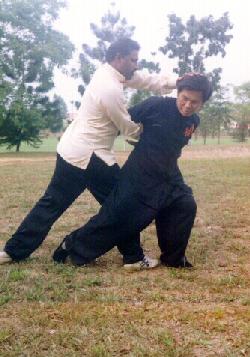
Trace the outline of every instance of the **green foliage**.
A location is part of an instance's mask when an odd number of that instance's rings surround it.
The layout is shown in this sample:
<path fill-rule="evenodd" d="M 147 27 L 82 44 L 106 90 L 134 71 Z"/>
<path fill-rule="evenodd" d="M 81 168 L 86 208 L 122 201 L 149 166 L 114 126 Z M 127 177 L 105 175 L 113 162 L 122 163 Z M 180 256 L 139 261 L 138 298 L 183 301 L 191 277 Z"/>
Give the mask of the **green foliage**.
<path fill-rule="evenodd" d="M 170 58 L 178 58 L 178 64 L 174 71 L 180 75 L 189 72 L 195 72 L 206 73 L 206 59 L 210 57 L 215 57 L 219 55 L 223 57 L 226 55 L 225 47 L 229 43 L 233 36 L 228 33 L 233 27 L 229 20 L 227 12 L 221 17 L 215 20 L 212 15 L 197 20 L 194 15 L 190 16 L 186 23 L 183 23 L 182 19 L 174 14 L 168 15 L 170 26 L 170 31 L 169 36 L 165 38 L 165 43 L 159 50 Z M 227 89 L 220 86 L 222 68 L 214 68 L 208 75 L 212 81 L 214 90 L 217 90 L 210 102 L 205 105 L 201 113 L 201 120 L 200 131 L 204 140 L 205 145 L 208 134 L 217 135 L 219 144 L 220 136 L 221 126 L 228 122 L 230 115 L 230 106 L 226 96 Z"/>
<path fill-rule="evenodd" d="M 78 88 L 79 93 L 83 95 L 86 86 L 89 82 L 96 68 L 96 63 L 105 63 L 105 55 L 110 44 L 121 38 L 126 37 L 131 38 L 134 33 L 135 27 L 128 24 L 126 18 L 122 17 L 119 11 L 114 8 L 110 8 L 107 12 L 101 19 L 100 24 L 91 23 L 90 26 L 91 30 L 96 38 L 96 45 L 92 47 L 85 43 L 82 46 L 83 52 L 79 55 L 80 63 L 80 70 L 73 69 L 72 73 L 75 78 L 80 77 L 83 82 Z M 159 64 L 152 61 L 147 61 L 144 59 L 139 62 L 139 68 L 147 68 L 151 72 L 160 72 Z M 136 103 L 138 98 L 142 97 L 143 99 L 149 96 L 150 93 L 145 91 L 140 91 L 139 93 L 135 92 L 135 97 L 132 101 L 132 103 Z M 78 108 L 80 103 L 75 103 Z M 112 2 L 111 7 L 115 6 Z"/>
<path fill-rule="evenodd" d="M 146 99 L 150 96 L 150 92 L 146 90 L 137 90 L 131 97 L 129 103 L 130 107 L 131 106 L 135 105 Z"/>
<path fill-rule="evenodd" d="M 217 135 L 218 143 L 220 143 L 221 129 L 222 127 L 226 128 L 230 122 L 232 118 L 231 114 L 232 112 L 232 106 L 228 98 L 228 87 L 219 87 L 219 89 L 215 92 L 210 101 L 206 103 L 200 114 L 201 122 L 199 129 L 203 138 L 204 144 L 206 144 L 207 135 L 211 134 L 213 138 Z"/>
<path fill-rule="evenodd" d="M 105 62 L 105 57 L 106 51 L 109 45 L 120 38 L 125 37 L 130 37 L 133 35 L 135 28 L 134 26 L 129 26 L 126 19 L 124 17 L 122 18 L 119 11 L 115 12 L 108 10 L 107 14 L 104 15 L 101 19 L 101 25 L 99 26 L 95 24 L 91 23 L 90 26 L 93 33 L 98 40 L 96 47 L 91 47 L 86 44 L 83 45 L 83 48 L 86 55 L 93 59 L 97 59 L 100 62 Z"/>
<path fill-rule="evenodd" d="M 236 96 L 236 99 L 240 102 L 244 104 L 244 103 L 249 104 L 250 102 L 250 82 L 246 82 L 241 85 L 234 88 L 234 92 Z"/>
<path fill-rule="evenodd" d="M 47 103 L 45 107 L 45 111 L 43 112 L 43 116 L 45 120 L 45 126 L 53 133 L 55 133 L 61 131 L 63 127 L 63 120 L 66 118 L 67 114 L 67 108 L 65 103 L 63 99 L 59 96 L 54 95 L 53 101 L 48 101 L 47 99 Z"/>
<path fill-rule="evenodd" d="M 193 14 L 184 25 L 182 19 L 174 14 L 168 15 L 170 26 L 170 35 L 165 39 L 166 43 L 158 49 L 170 58 L 178 58 L 178 66 L 173 70 L 180 75 L 192 71 L 201 72 L 205 72 L 205 59 L 209 57 L 221 55 L 223 58 L 226 54 L 225 47 L 230 41 L 233 36 L 227 33 L 233 27 L 229 20 L 227 12 L 223 16 L 216 20 L 212 15 L 197 20 Z M 221 68 L 215 68 L 210 74 L 214 82 L 214 87 L 219 83 L 220 79 Z"/>
<path fill-rule="evenodd" d="M 250 82 L 246 82 L 239 86 L 234 87 L 234 92 L 236 97 L 237 103 L 235 103 L 233 107 L 234 111 L 234 118 L 237 122 L 237 127 L 234 133 L 233 132 L 233 137 L 236 141 L 243 142 L 247 140 L 247 136 L 249 136 L 250 134 Z"/>
<path fill-rule="evenodd" d="M 61 105 L 49 101 L 46 93 L 54 87 L 53 72 L 55 67 L 63 67 L 71 57 L 74 48 L 67 36 L 53 29 L 52 25 L 61 7 L 65 6 L 65 1 L 59 0 L 18 0 L 14 1 L 6 0 L 1 3 L 0 12 L 0 79 L 1 83 L 0 98 L 0 131 L 1 135 L 0 144 L 8 143 L 10 147 L 14 145 L 19 149 L 21 142 L 25 141 L 36 146 L 40 141 L 39 133 L 48 123 L 48 127 L 59 126 L 51 123 L 52 117 L 45 118 L 46 113 L 56 112 Z M 55 115 L 56 123 L 58 123 L 57 115 Z"/>
<path fill-rule="evenodd" d="M 0 129 L 0 145 L 7 145 L 8 150 L 9 149 L 14 146 L 16 147 L 16 151 L 19 151 L 21 143 L 25 142 L 34 147 L 41 143 L 40 130 L 45 127 L 45 123 L 43 119 L 41 110 L 31 106 L 28 100 L 21 99 L 17 99 L 13 100 L 10 105 L 6 112 L 1 124 Z"/>
<path fill-rule="evenodd" d="M 82 46 L 83 52 L 79 55 L 80 65 L 80 70 L 72 69 L 72 75 L 76 78 L 80 77 L 83 82 L 78 88 L 79 93 L 83 95 L 86 86 L 90 81 L 91 77 L 96 69 L 96 63 L 101 63 L 105 62 L 105 57 L 106 51 L 110 44 L 120 38 L 125 37 L 132 37 L 135 27 L 133 26 L 129 26 L 126 19 L 120 15 L 120 12 L 113 9 L 110 9 L 101 19 L 100 25 L 92 23 L 90 25 L 91 30 L 95 36 L 97 40 L 96 45 L 92 47 L 85 43 Z"/>
<path fill-rule="evenodd" d="M 139 66 L 138 64 L 139 69 L 147 68 L 149 72 L 150 73 L 154 72 L 159 73 L 160 71 L 159 63 L 151 61 L 148 61 L 144 59 L 143 59 L 139 62 Z M 152 54 L 155 55 L 155 53 Z"/>

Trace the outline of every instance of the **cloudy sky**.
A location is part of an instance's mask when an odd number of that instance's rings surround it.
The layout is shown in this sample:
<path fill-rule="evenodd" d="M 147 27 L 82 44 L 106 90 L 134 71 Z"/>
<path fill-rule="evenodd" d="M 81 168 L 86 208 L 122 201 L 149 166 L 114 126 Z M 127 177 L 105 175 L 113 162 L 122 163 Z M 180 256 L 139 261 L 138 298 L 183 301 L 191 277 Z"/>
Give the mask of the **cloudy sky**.
<path fill-rule="evenodd" d="M 141 44 L 141 56 L 149 59 L 151 51 L 155 51 L 162 44 L 164 39 L 168 34 L 168 29 L 167 14 L 174 13 L 185 21 L 192 15 L 199 19 L 205 16 L 212 15 L 215 19 L 223 15 L 224 12 L 228 12 L 230 20 L 234 27 L 231 33 L 234 37 L 226 48 L 226 57 L 222 58 L 218 57 L 210 63 L 210 65 L 223 68 L 222 83 L 224 84 L 231 83 L 235 85 L 239 85 L 246 81 L 250 81 L 250 1 L 248 0 L 177 0 L 113 0 L 116 9 L 120 11 L 121 15 L 126 18 L 129 24 L 136 27 L 134 38 Z M 99 23 L 101 18 L 111 6 L 111 0 L 68 0 L 68 7 L 62 10 L 59 18 L 56 24 L 56 28 L 68 35 L 70 39 L 75 45 L 79 53 L 82 43 L 94 44 L 95 38 L 91 33 L 89 26 L 91 22 Z M 62 96 L 69 106 L 70 101 L 78 99 L 77 88 L 77 82 L 58 73 L 56 75 L 56 93 Z M 171 73 L 174 65 L 170 60 L 165 59 L 162 63 L 162 70 Z"/>

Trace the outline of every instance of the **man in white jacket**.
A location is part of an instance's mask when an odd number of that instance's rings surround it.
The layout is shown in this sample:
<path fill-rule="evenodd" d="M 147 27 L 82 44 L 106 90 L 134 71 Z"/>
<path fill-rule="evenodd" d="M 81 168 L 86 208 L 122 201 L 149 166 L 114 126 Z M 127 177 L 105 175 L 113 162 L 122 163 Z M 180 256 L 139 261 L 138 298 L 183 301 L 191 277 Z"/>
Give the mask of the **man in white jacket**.
<path fill-rule="evenodd" d="M 124 93 L 124 86 L 139 89 L 147 89 L 159 94 L 165 94 L 175 88 L 175 81 L 171 81 L 166 77 L 154 74 L 152 75 L 137 71 L 138 53 L 140 48 L 137 42 L 130 39 L 120 39 L 109 47 L 106 56 L 106 63 L 100 66 L 94 74 L 84 93 L 77 117 L 69 126 L 63 135 L 57 147 L 57 159 L 54 174 L 44 194 L 23 221 L 17 230 L 7 242 L 4 249 L 0 254 L 0 264 L 15 261 L 20 261 L 30 256 L 42 243 L 54 223 L 82 192 L 87 188 L 101 204 L 111 192 L 118 178 L 119 170 L 113 151 L 113 145 L 118 133 L 132 139 L 138 140 L 141 130 L 141 126 L 133 122 L 126 108 L 126 103 Z M 134 255 L 140 242 L 138 234 L 137 239 L 130 239 L 137 246 L 123 246 L 117 247 L 123 255 L 124 263 L 131 264 L 138 262 L 138 255 Z M 144 267 L 151 268 L 157 265 L 157 260 L 143 256 L 139 258 L 149 261 Z"/>

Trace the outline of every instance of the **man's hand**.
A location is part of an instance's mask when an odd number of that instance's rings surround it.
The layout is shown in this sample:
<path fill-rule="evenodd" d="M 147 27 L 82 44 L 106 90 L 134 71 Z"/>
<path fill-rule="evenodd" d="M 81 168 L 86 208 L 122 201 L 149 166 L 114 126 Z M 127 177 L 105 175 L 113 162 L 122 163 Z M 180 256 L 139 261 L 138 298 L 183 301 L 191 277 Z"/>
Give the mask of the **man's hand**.
<path fill-rule="evenodd" d="M 177 83 L 181 80 L 182 80 L 187 77 L 202 76 L 204 76 L 200 73 L 196 72 L 189 72 L 187 73 L 186 73 L 182 76 L 177 78 L 176 83 Z"/>
<path fill-rule="evenodd" d="M 134 146 L 138 143 L 139 140 L 130 138 L 128 139 L 126 139 L 126 141 L 129 145 Z"/>
<path fill-rule="evenodd" d="M 134 146 L 137 144 L 140 138 L 140 136 L 143 131 L 143 124 L 141 123 L 137 124 L 140 126 L 139 134 L 137 138 L 130 138 L 126 139 L 126 142 L 131 145 Z"/>

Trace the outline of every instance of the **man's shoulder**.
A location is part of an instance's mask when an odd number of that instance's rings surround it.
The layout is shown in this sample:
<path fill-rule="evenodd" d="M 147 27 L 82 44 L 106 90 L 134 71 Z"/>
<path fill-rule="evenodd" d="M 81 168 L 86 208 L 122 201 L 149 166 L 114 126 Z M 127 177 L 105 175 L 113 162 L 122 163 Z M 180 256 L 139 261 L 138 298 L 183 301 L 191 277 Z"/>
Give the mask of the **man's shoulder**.
<path fill-rule="evenodd" d="M 167 97 L 164 97 L 165 104 L 169 106 L 173 106 L 176 107 L 176 99 L 175 97 L 171 97 L 165 96 Z"/>
<path fill-rule="evenodd" d="M 200 119 L 199 115 L 195 113 L 194 115 L 193 113 L 193 119 L 196 121 L 200 121 Z"/>
<path fill-rule="evenodd" d="M 172 97 L 159 97 L 160 99 L 157 103 L 164 111 L 165 112 L 172 112 L 176 107 L 176 98 Z"/>
<path fill-rule="evenodd" d="M 149 97 L 142 102 L 142 104 L 152 105 L 156 105 L 165 103 L 165 98 L 162 96 L 151 96 Z"/>
<path fill-rule="evenodd" d="M 108 96 L 119 96 L 123 95 L 123 85 L 115 78 L 109 72 L 105 67 L 103 64 L 102 66 L 98 68 L 94 74 L 90 83 L 89 86 L 90 89 L 95 92 L 95 95 L 100 95 L 105 97 Z"/>
<path fill-rule="evenodd" d="M 112 73 L 113 70 L 111 66 L 105 63 L 106 64 L 101 64 L 96 70 L 93 75 L 91 82 L 95 81 L 100 82 L 102 82 L 103 86 L 103 87 L 107 87 L 110 85 L 120 84 L 119 77 L 118 79 L 113 71 Z"/>
<path fill-rule="evenodd" d="M 176 102 L 176 99 L 174 98 L 165 97 L 161 96 L 151 96 L 149 97 L 138 104 L 139 106 L 145 110 L 164 110 L 164 112 L 169 108 L 172 106 L 174 106 Z"/>
<path fill-rule="evenodd" d="M 193 114 L 191 118 L 192 118 L 193 123 L 197 126 L 200 124 L 200 119 L 199 115 L 195 113 L 196 114 Z"/>

